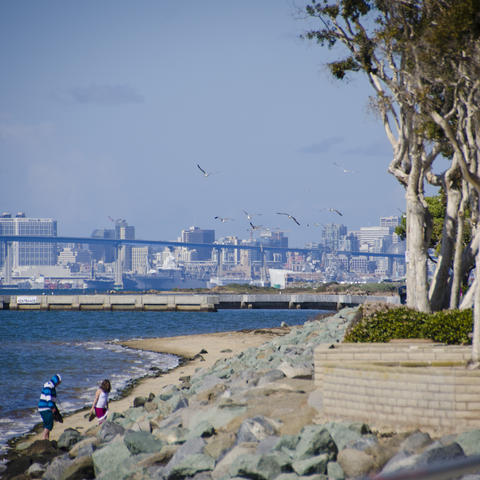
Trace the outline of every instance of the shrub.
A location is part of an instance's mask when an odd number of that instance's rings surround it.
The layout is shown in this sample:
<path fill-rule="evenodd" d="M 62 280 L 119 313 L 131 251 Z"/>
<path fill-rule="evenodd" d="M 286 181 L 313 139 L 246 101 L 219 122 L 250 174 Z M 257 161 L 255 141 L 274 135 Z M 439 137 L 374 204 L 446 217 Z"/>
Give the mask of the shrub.
<path fill-rule="evenodd" d="M 344 342 L 387 342 L 393 339 L 424 338 L 437 342 L 449 344 L 468 344 L 472 342 L 469 336 L 473 328 L 473 318 L 471 310 L 452 310 L 437 312 L 433 314 L 428 314 L 404 307 L 400 307 L 374 313 L 361 319 L 348 330 L 345 336 Z"/>

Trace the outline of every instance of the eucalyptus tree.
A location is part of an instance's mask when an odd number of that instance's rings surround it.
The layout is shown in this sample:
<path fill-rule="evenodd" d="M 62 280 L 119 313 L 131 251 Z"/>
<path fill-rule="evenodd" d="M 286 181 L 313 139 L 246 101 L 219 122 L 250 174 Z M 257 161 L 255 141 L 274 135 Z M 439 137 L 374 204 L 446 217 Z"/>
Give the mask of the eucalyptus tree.
<path fill-rule="evenodd" d="M 318 20 L 318 27 L 307 32 L 304 37 L 318 41 L 323 47 L 343 47 L 344 56 L 327 64 L 334 77 L 342 80 L 348 73 L 360 73 L 366 76 L 373 90 L 372 104 L 380 116 L 387 136 L 392 146 L 393 154 L 388 169 L 406 190 L 407 272 L 406 276 L 408 305 L 423 311 L 429 311 L 427 272 L 428 249 L 432 226 L 424 192 L 426 177 L 434 160 L 441 151 L 439 144 L 426 138 L 424 131 L 424 117 L 419 110 L 412 86 L 412 80 L 409 70 L 411 59 L 408 51 L 404 46 L 406 32 L 402 30 L 402 22 L 418 21 L 410 18 L 412 11 L 402 1 L 338 0 L 333 2 L 312 0 L 306 7 L 307 15 Z"/>
<path fill-rule="evenodd" d="M 434 115 L 449 111 L 452 100 L 449 85 L 445 83 L 445 67 L 437 59 L 441 49 L 441 40 L 448 39 L 449 19 L 454 18 L 458 24 L 469 10 L 455 1 L 419 0 L 341 0 L 334 2 L 322 1 L 309 3 L 306 8 L 307 15 L 319 20 L 319 28 L 309 31 L 305 36 L 329 47 L 343 46 L 344 56 L 329 64 L 330 72 L 341 80 L 349 73 L 357 72 L 366 75 L 375 93 L 373 103 L 380 115 L 387 135 L 393 147 L 393 156 L 388 169 L 406 189 L 407 287 L 407 301 L 409 306 L 425 311 L 443 308 L 457 304 L 459 286 L 466 263 L 462 261 L 461 248 L 463 240 L 464 213 L 473 197 L 457 158 L 458 154 L 447 133 Z M 444 220 L 437 265 L 428 291 L 427 262 L 432 230 L 432 220 L 424 193 L 425 181 L 442 188 L 446 199 Z M 433 162 L 439 154 L 451 159 L 450 165 L 444 172 L 435 174 L 432 169 Z M 466 47 L 465 36 L 459 35 L 458 40 L 450 49 L 455 53 L 460 47 Z M 462 5 L 474 0 L 458 0 Z"/>

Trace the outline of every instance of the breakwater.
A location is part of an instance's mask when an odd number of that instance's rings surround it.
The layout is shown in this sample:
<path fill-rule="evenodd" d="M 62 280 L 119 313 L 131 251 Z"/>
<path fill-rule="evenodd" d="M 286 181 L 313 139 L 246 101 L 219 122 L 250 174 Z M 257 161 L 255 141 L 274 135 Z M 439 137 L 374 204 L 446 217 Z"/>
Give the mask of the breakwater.
<path fill-rule="evenodd" d="M 339 294 L 287 294 L 283 293 L 273 294 L 200 294 L 176 293 L 174 294 L 106 294 L 84 295 L 12 295 L 0 297 L 0 309 L 21 310 L 128 310 L 147 311 L 151 310 L 180 311 L 215 311 L 220 309 L 301 309 L 338 310 L 345 307 L 353 307 L 368 302 L 380 302 L 400 305 L 400 296 L 378 296 Z"/>

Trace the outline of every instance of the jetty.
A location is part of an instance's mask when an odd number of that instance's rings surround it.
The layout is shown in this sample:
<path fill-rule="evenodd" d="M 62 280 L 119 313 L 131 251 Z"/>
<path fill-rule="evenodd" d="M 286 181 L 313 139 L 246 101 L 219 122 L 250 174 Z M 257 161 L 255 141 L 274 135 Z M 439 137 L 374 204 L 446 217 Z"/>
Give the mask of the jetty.
<path fill-rule="evenodd" d="M 265 294 L 229 294 L 173 293 L 153 294 L 103 294 L 81 295 L 10 295 L 0 296 L 0 310 L 103 310 L 107 311 L 118 310 L 149 311 L 216 311 L 220 309 L 297 309 L 338 310 L 345 307 L 352 307 L 368 302 L 380 302 L 401 305 L 401 298 L 397 295 L 385 295 L 381 296 L 367 295 L 333 294 L 295 294 L 291 293 Z"/>

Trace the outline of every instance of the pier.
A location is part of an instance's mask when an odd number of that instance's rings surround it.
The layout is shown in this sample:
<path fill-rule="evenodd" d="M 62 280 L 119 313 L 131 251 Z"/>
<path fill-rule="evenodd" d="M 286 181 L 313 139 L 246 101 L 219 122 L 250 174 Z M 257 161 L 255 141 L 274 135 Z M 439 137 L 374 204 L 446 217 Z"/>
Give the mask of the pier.
<path fill-rule="evenodd" d="M 337 310 L 349 306 L 355 306 L 368 302 L 383 302 L 397 305 L 401 305 L 400 296 L 369 296 L 342 294 L 285 294 L 280 292 L 276 294 L 191 294 L 187 293 L 143 294 L 105 294 L 83 295 L 6 295 L 0 298 L 0 309 L 19 310 L 98 310 L 113 311 L 122 310 L 145 311 L 216 311 L 220 309 L 302 309 Z"/>

